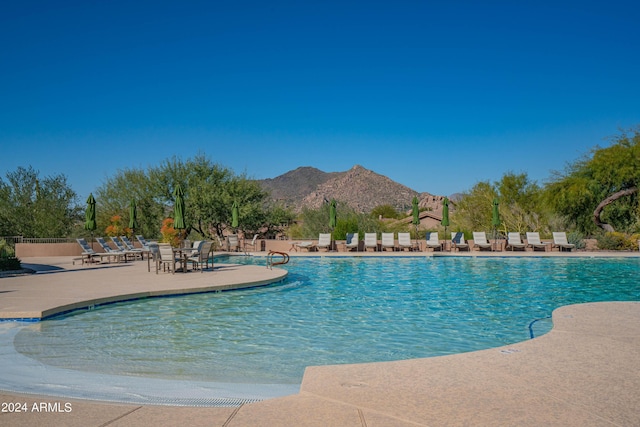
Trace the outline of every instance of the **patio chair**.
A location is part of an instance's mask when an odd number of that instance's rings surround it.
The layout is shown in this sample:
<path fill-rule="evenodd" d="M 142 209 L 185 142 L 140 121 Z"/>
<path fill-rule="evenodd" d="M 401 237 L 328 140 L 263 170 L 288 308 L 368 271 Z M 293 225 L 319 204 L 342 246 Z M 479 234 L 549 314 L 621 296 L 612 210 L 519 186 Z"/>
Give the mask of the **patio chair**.
<path fill-rule="evenodd" d="M 151 260 L 153 260 L 155 266 L 156 274 L 159 268 L 159 261 L 160 257 L 159 250 L 159 244 L 156 242 L 149 242 L 148 247 L 149 252 L 148 255 L 147 259 L 148 263 L 148 272 L 150 272 Z"/>
<path fill-rule="evenodd" d="M 120 239 L 124 245 L 128 250 L 141 251 L 142 255 L 143 254 L 142 258 L 144 259 L 144 256 L 145 252 L 148 256 L 149 252 L 149 248 L 148 245 L 145 247 L 140 248 L 136 248 L 134 244 L 129 240 L 127 236 L 120 236 Z"/>
<path fill-rule="evenodd" d="M 464 233 L 462 232 L 452 232 L 451 235 L 451 239 L 452 247 L 457 250 L 460 251 L 461 249 L 470 250 L 469 244 L 465 242 Z"/>
<path fill-rule="evenodd" d="M 385 250 L 390 247 L 392 251 L 395 250 L 395 240 L 394 233 L 382 233 L 381 236 L 381 250 Z"/>
<path fill-rule="evenodd" d="M 129 249 L 116 237 L 111 236 L 110 238 L 118 250 L 122 252 L 127 256 L 132 256 L 134 259 L 139 256 L 143 259 L 143 254 L 141 249 Z"/>
<path fill-rule="evenodd" d="M 258 250 L 258 244 L 257 240 L 259 235 L 255 234 L 250 242 L 245 241 L 243 247 L 244 245 L 244 252 L 247 253 L 249 252 L 249 248 L 251 248 L 254 252 Z"/>
<path fill-rule="evenodd" d="M 175 273 L 178 263 L 183 268 L 187 267 L 182 265 L 182 259 L 175 256 L 173 249 L 170 244 L 166 243 L 158 244 L 159 250 L 159 255 L 158 266 L 162 265 L 163 272 L 169 270 L 173 274 Z M 158 272 L 159 268 L 156 269 L 156 275 Z"/>
<path fill-rule="evenodd" d="M 419 250 L 411 239 L 410 234 L 411 233 L 405 232 L 399 232 L 398 235 L 398 247 L 401 251 L 407 248 L 410 252 L 411 251 L 418 249 Z"/>
<path fill-rule="evenodd" d="M 473 232 L 474 248 L 478 248 L 478 250 L 487 249 L 491 250 L 492 246 L 490 242 L 487 240 L 486 233 L 484 232 Z"/>
<path fill-rule="evenodd" d="M 101 237 L 96 237 L 95 239 L 98 244 L 100 245 L 104 252 L 104 253 L 108 254 L 112 256 L 119 262 L 124 258 L 125 263 L 127 260 L 127 254 L 126 254 L 122 251 L 111 248 L 105 240 Z"/>
<path fill-rule="evenodd" d="M 377 236 L 377 233 L 365 233 L 364 244 L 364 249 L 366 252 L 369 247 L 373 248 L 376 252 L 378 248 Z"/>
<path fill-rule="evenodd" d="M 523 251 L 526 250 L 526 245 L 522 242 L 520 233 L 518 232 L 509 232 L 507 236 L 507 242 L 506 249 L 510 248 L 512 252 L 516 249 L 522 249 Z"/>
<path fill-rule="evenodd" d="M 93 262 L 94 258 L 100 258 L 100 263 L 104 257 L 106 257 L 109 262 L 111 255 L 106 253 L 99 253 L 94 251 L 85 239 L 81 238 L 76 239 L 78 243 L 81 247 L 83 251 L 81 254 L 81 260 L 83 265 L 86 261 L 87 263 Z"/>
<path fill-rule="evenodd" d="M 359 234 L 357 233 L 347 233 L 346 236 L 345 247 L 345 251 L 353 250 L 355 247 L 356 251 L 359 251 Z"/>
<path fill-rule="evenodd" d="M 575 245 L 569 243 L 567 237 L 566 232 L 553 232 L 553 244 L 552 248 L 557 247 L 559 248 L 559 251 L 567 250 L 570 251 L 575 248 Z"/>
<path fill-rule="evenodd" d="M 193 269 L 199 269 L 201 273 L 203 272 L 205 267 L 208 268 L 210 256 L 212 248 L 212 242 L 208 241 L 203 241 L 199 248 L 197 252 L 192 253 L 192 255 L 187 258 L 187 262 L 192 263 Z M 213 261 L 212 264 L 212 269 L 213 267 Z"/>
<path fill-rule="evenodd" d="M 318 242 L 316 246 L 318 249 L 323 248 L 325 248 L 328 252 L 331 248 L 331 243 L 332 245 L 331 238 L 331 234 L 329 233 L 320 233 L 319 236 Z"/>
<path fill-rule="evenodd" d="M 548 246 L 550 246 L 546 243 L 542 243 L 538 232 L 528 232 L 526 233 L 527 243 L 527 247 L 531 247 L 534 252 L 537 249 L 541 249 L 546 252 Z"/>
<path fill-rule="evenodd" d="M 240 246 L 239 239 L 237 234 L 231 234 L 227 236 L 227 250 L 230 252 L 234 251 L 236 252 L 240 250 Z"/>
<path fill-rule="evenodd" d="M 296 251 L 299 249 L 306 249 L 310 252 L 316 247 L 312 241 L 303 241 L 301 242 L 293 243 L 292 246 L 289 251 L 292 249 Z"/>

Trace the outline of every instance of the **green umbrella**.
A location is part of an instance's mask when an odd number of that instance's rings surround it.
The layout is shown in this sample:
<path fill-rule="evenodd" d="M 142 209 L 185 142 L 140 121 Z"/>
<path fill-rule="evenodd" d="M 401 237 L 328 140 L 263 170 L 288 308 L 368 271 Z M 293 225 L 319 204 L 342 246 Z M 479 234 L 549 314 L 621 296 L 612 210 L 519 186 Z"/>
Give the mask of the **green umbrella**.
<path fill-rule="evenodd" d="M 85 214 L 85 222 L 84 229 L 91 231 L 91 243 L 93 248 L 93 232 L 97 229 L 96 214 L 96 202 L 94 197 L 91 192 L 86 202 L 87 204 L 87 208 Z"/>
<path fill-rule="evenodd" d="M 412 201 L 412 216 L 413 214 L 412 224 L 416 226 L 417 227 L 420 223 L 420 219 L 419 214 L 420 216 L 419 209 L 419 200 L 417 196 L 414 196 L 413 200 Z"/>
<path fill-rule="evenodd" d="M 332 230 L 336 227 L 337 223 L 337 209 L 336 202 L 333 198 L 330 204 L 329 217 L 329 226 Z"/>
<path fill-rule="evenodd" d="M 445 243 L 446 241 L 447 228 L 450 224 L 449 215 L 449 201 L 447 197 L 444 197 L 443 202 L 443 207 L 441 225 L 444 227 L 445 231 Z M 446 242 L 445 245 L 446 247 Z"/>
<path fill-rule="evenodd" d="M 179 183 L 174 190 L 173 194 L 175 199 L 174 210 L 174 229 L 185 229 L 186 227 L 184 219 L 185 214 L 184 193 Z"/>
<path fill-rule="evenodd" d="M 132 235 L 133 234 L 135 229 L 139 228 L 139 226 L 137 220 L 136 204 L 134 199 L 131 199 L 130 203 L 129 214 L 129 227 L 132 231 Z"/>
<path fill-rule="evenodd" d="M 501 223 L 499 211 L 498 207 L 499 203 L 497 198 L 494 198 L 493 202 L 492 219 L 492 224 L 494 228 L 495 228 L 499 227 Z"/>
<path fill-rule="evenodd" d="M 239 209 L 236 201 L 234 201 L 232 207 L 232 227 L 236 229 L 239 225 Z"/>

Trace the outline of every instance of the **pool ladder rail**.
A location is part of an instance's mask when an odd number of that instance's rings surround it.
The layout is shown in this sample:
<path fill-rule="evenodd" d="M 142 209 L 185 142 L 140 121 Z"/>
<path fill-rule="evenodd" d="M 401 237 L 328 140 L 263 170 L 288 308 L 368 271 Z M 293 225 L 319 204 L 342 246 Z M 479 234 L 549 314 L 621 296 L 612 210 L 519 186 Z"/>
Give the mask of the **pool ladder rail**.
<path fill-rule="evenodd" d="M 284 252 L 274 251 L 270 250 L 267 256 L 267 268 L 271 268 L 275 265 L 283 265 L 288 263 L 290 258 L 288 254 Z M 283 260 L 275 261 L 274 261 L 274 256 L 281 256 Z"/>

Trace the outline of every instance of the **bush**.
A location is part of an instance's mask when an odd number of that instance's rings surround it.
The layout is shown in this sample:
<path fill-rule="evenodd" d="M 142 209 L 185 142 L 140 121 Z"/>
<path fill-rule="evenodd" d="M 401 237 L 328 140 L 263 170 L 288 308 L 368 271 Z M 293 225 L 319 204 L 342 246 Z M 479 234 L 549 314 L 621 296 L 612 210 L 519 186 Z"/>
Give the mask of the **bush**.
<path fill-rule="evenodd" d="M 587 246 L 584 240 L 584 235 L 581 233 L 577 231 L 573 231 L 569 233 L 568 232 L 567 239 L 568 243 L 573 244 L 574 244 L 576 249 L 583 249 Z"/>
<path fill-rule="evenodd" d="M 8 271 L 19 270 L 23 267 L 21 267 L 21 263 L 19 259 L 14 257 L 4 257 L 0 258 L 0 271 Z"/>
<path fill-rule="evenodd" d="M 598 237 L 598 248 L 605 250 L 635 250 L 638 244 L 638 239 L 640 239 L 640 235 L 637 234 L 631 235 L 619 232 L 608 232 Z"/>

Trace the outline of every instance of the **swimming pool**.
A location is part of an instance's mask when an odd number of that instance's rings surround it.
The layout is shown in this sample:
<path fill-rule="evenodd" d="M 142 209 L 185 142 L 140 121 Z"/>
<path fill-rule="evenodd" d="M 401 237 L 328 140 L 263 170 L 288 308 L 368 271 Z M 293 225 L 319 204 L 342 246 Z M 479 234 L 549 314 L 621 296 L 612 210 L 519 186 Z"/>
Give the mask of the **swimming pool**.
<path fill-rule="evenodd" d="M 91 311 L 67 315 L 24 327 L 15 336 L 14 345 L 19 352 L 46 365 L 97 373 L 189 380 L 244 383 L 299 384 L 305 367 L 311 365 L 369 362 L 435 356 L 495 347 L 529 339 L 531 321 L 550 316 L 553 309 L 563 305 L 586 302 L 640 300 L 640 259 L 514 258 L 293 258 L 285 267 L 291 272 L 286 281 L 268 287 L 237 291 L 151 299 L 110 305 Z M 535 324 L 537 336 L 549 330 L 552 324 L 543 321 Z M 264 259 L 235 257 L 228 262 L 264 263 Z"/>

